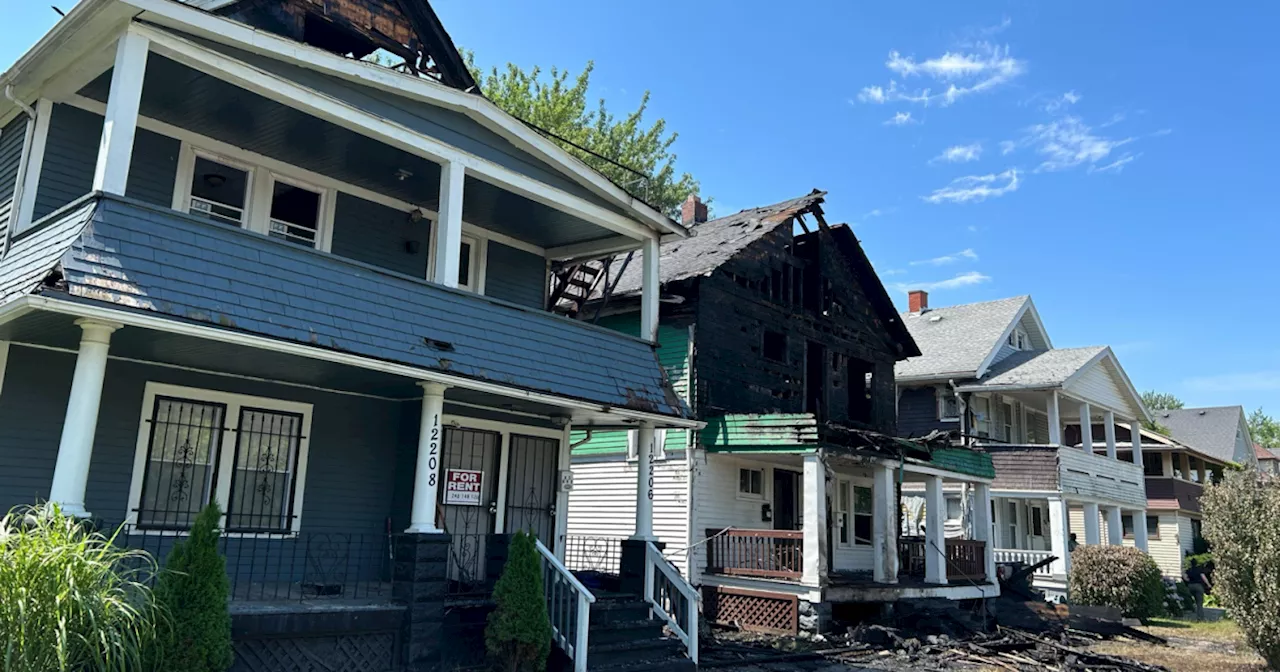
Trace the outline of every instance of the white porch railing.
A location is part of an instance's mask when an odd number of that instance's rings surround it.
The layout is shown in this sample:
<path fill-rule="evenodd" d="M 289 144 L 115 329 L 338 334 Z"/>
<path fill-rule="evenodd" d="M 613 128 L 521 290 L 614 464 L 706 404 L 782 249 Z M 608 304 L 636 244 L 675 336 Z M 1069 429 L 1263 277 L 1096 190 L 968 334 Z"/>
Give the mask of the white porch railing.
<path fill-rule="evenodd" d="M 555 642 L 573 660 L 575 672 L 585 672 L 587 665 L 588 639 L 590 620 L 590 605 L 596 601 L 595 597 L 540 541 L 536 541 L 536 547 L 541 556 L 544 587 L 548 605 L 548 612 Z"/>
<path fill-rule="evenodd" d="M 1020 562 L 1027 566 L 1031 566 L 1051 557 L 1052 553 L 1048 551 L 1013 549 L 994 549 L 995 559 L 996 564 L 1003 563 Z M 1036 570 L 1033 574 L 1047 576 L 1052 575 L 1054 565 L 1051 564 Z"/>
<path fill-rule="evenodd" d="M 685 646 L 689 657 L 696 666 L 698 659 L 698 593 L 650 541 L 646 546 L 645 580 L 644 597 L 655 614 L 661 618 Z"/>

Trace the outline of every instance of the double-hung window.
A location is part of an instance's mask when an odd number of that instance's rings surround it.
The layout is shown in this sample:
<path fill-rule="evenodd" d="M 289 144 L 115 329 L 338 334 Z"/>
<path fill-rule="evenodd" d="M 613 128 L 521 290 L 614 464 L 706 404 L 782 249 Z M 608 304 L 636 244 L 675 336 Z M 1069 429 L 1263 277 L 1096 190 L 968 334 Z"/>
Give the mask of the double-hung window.
<path fill-rule="evenodd" d="M 181 152 L 173 208 L 217 222 L 236 226 L 305 247 L 327 249 L 324 234 L 332 217 L 333 190 L 316 186 L 266 168 L 230 159 L 184 144 Z"/>
<path fill-rule="evenodd" d="M 146 387 L 127 519 L 141 529 L 187 530 L 201 509 L 213 501 L 224 511 L 223 525 L 227 532 L 278 534 L 296 532 L 299 528 L 310 429 L 311 405 L 153 383 Z"/>
<path fill-rule="evenodd" d="M 872 545 L 873 523 L 873 497 L 872 488 L 854 485 L 853 489 L 853 529 L 854 545 L 867 546 Z"/>
<path fill-rule="evenodd" d="M 739 479 L 738 492 L 740 497 L 745 497 L 757 499 L 763 498 L 764 492 L 764 471 L 761 469 L 739 468 Z"/>

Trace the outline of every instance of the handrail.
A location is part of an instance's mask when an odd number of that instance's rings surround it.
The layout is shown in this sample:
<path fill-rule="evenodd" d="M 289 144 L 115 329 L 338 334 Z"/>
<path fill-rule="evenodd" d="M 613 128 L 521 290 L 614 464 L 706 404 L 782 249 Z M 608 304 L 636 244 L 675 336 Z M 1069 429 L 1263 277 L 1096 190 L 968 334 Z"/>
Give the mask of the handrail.
<path fill-rule="evenodd" d="M 544 589 L 548 603 L 548 613 L 555 642 L 573 660 L 575 672 L 585 672 L 587 668 L 588 639 L 590 620 L 590 605 L 596 603 L 596 598 L 560 561 L 539 539 L 534 542 L 542 560 Z"/>
<path fill-rule="evenodd" d="M 644 598 L 650 605 L 654 613 L 664 620 L 685 646 L 687 654 L 694 664 L 698 664 L 698 593 L 652 542 L 646 542 Z M 673 587 L 684 599 L 682 605 L 668 591 Z M 681 624 L 678 610 L 681 606 L 685 609 L 685 624 Z M 660 570 L 662 580 L 660 584 L 657 574 Z"/>

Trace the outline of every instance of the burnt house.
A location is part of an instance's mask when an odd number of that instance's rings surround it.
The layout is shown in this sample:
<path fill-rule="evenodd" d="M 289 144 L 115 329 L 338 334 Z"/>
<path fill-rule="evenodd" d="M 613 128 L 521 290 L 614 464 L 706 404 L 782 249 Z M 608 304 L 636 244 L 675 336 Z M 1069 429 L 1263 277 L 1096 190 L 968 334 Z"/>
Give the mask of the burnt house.
<path fill-rule="evenodd" d="M 797 198 L 707 221 L 705 206 L 693 195 L 683 206 L 683 218 L 693 235 L 661 246 L 658 356 L 674 389 L 707 426 L 698 431 L 666 430 L 651 439 L 637 432 L 577 432 L 573 440 L 574 493 L 570 496 L 568 555 L 570 568 L 612 570 L 610 545 L 634 533 L 632 521 L 651 516 L 653 535 L 694 585 L 702 588 L 706 617 L 768 631 L 820 629 L 832 602 L 889 600 L 915 596 L 976 597 L 994 592 L 981 539 L 938 542 L 930 554 L 923 539 L 898 539 L 897 482 L 934 483 L 939 496 L 943 478 L 985 487 L 993 477 L 988 456 L 963 449 L 896 439 L 894 363 L 920 353 L 850 227 L 827 224 L 822 207 L 827 194 L 817 190 Z M 560 304 L 581 319 L 636 334 L 647 308 L 638 291 L 648 269 L 620 254 L 596 271 L 582 273 L 597 290 L 590 300 Z M 637 516 L 634 499 L 621 491 L 639 472 L 659 504 Z M 964 585 L 949 585 L 946 567 L 964 557 Z"/>

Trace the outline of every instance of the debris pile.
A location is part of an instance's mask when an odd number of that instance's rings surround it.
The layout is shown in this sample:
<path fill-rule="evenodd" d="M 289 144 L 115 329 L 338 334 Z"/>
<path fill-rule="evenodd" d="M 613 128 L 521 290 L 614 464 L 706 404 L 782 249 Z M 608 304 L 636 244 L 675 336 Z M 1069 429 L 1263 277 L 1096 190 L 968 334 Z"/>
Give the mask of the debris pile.
<path fill-rule="evenodd" d="M 829 670 L 834 666 L 872 670 L 1007 670 L 1020 672 L 1069 671 L 1159 672 L 1162 668 L 1094 652 L 1089 647 L 1108 638 L 1127 637 L 1164 645 L 1162 639 L 1088 611 L 1044 603 L 997 599 L 963 608 L 953 602 L 926 600 L 898 603 L 894 614 L 874 622 L 864 622 L 818 638 L 782 640 L 773 637 L 767 649 L 761 640 L 727 642 L 723 637 L 702 656 L 702 667 L 770 670 L 772 664 L 787 663 L 786 669 L 797 669 L 797 661 L 821 661 L 827 664 L 803 668 Z"/>

